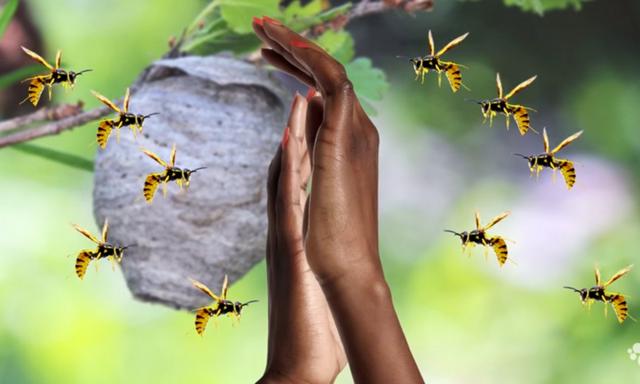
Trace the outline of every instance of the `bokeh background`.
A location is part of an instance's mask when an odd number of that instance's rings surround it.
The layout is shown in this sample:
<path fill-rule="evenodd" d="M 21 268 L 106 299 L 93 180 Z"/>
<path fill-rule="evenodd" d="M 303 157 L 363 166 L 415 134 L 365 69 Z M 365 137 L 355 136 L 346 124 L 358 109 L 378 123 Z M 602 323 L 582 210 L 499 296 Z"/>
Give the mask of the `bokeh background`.
<path fill-rule="evenodd" d="M 493 0 L 465 2 L 437 0 L 433 11 L 412 16 L 396 12 L 359 19 L 350 24 L 358 55 L 370 57 L 387 75 L 390 86 L 374 120 L 381 132 L 381 249 L 385 270 L 405 332 L 426 379 L 432 383 L 640 383 L 640 363 L 629 358 L 628 349 L 640 341 L 640 324 L 629 321 L 619 326 L 611 310 L 606 319 L 599 303 L 588 312 L 564 285 L 591 286 L 594 265 L 599 264 L 605 278 L 638 259 L 639 216 L 640 104 L 640 3 L 634 0 L 584 2 L 582 9 L 555 10 L 542 16 Z M 235 297 L 261 300 L 246 311 L 239 327 L 224 319 L 201 338 L 195 335 L 191 314 L 133 300 L 120 273 L 105 265 L 82 282 L 73 273 L 74 254 L 88 244 L 68 225 L 73 221 L 97 232 L 92 215 L 92 174 L 8 148 L 0 150 L 0 383 L 102 383 L 251 382 L 261 375 L 266 359 L 267 316 L 265 266 L 263 261 L 230 289 Z M 134 1 L 36 0 L 27 2 L 33 28 L 41 34 L 42 49 L 49 58 L 60 47 L 66 57 L 90 67 L 109 66 L 109 75 L 95 73 L 85 76 L 75 93 L 56 92 L 56 102 L 76 102 L 79 90 L 98 89 L 109 95 L 119 94 L 149 62 L 166 52 L 167 39 L 193 20 L 205 1 L 138 0 Z M 495 96 L 495 72 L 500 71 L 506 89 L 535 74 L 540 75 L 532 86 L 517 96 L 517 101 L 540 111 L 531 116 L 534 128 L 548 127 L 552 146 L 579 129 L 586 133 L 561 154 L 577 161 L 577 184 L 568 192 L 560 175 L 554 183 L 550 170 L 532 179 L 525 162 L 511 154 L 541 152 L 542 139 L 533 133 L 521 138 L 514 126 L 507 132 L 503 118 L 484 126 L 478 106 L 463 100 Z M 469 67 L 462 75 L 471 91 L 452 94 L 445 83 L 441 89 L 431 75 L 423 86 L 416 82 L 409 63 L 394 56 L 425 54 L 427 29 L 432 29 L 438 46 L 469 30 L 469 39 L 446 56 Z M 474 210 L 480 210 L 485 222 L 506 209 L 512 214 L 492 231 L 516 241 L 508 245 L 514 262 L 499 268 L 491 252 L 487 260 L 477 247 L 469 258 L 461 253 L 459 240 L 442 229 L 471 230 Z M 34 143 L 92 159 L 95 153 L 93 124 L 38 141 Z M 630 296 L 630 314 L 640 318 L 640 271 L 634 271 L 611 287 Z M 19 112 L 7 102 L 16 96 L 6 87 L 0 94 L 5 116 Z M 3 49 L 0 61 L 7 63 L 15 56 Z M 337 382 L 351 382 L 347 370 Z M 26 36 L 32 44 L 39 44 L 34 34 Z M 85 97 L 89 108 L 98 102 Z"/>

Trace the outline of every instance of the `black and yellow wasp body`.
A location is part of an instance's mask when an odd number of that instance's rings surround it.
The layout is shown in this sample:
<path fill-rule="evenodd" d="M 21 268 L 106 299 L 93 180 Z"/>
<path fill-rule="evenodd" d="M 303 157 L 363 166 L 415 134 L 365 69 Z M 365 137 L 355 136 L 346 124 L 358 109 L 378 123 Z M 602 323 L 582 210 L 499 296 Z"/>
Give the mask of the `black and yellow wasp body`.
<path fill-rule="evenodd" d="M 433 37 L 430 29 L 428 35 L 428 39 L 430 54 L 420 57 L 409 58 L 409 61 L 412 63 L 416 76 L 417 81 L 420 77 L 423 84 L 426 74 L 430 71 L 435 71 L 438 75 L 438 84 L 441 85 L 441 75 L 445 72 L 451 88 L 453 92 L 457 92 L 462 85 L 462 78 L 460 69 L 461 65 L 454 62 L 445 61 L 441 59 L 442 55 L 452 48 L 460 44 L 469 34 L 469 32 L 456 38 L 450 42 L 442 49 L 436 52 Z"/>
<path fill-rule="evenodd" d="M 256 300 L 252 300 L 246 303 L 227 301 L 228 283 L 228 277 L 225 275 L 221 292 L 221 296 L 216 295 L 204 284 L 195 280 L 191 279 L 193 286 L 205 293 L 214 300 L 212 305 L 196 309 L 195 328 L 198 334 L 202 335 L 204 332 L 208 322 L 211 317 L 218 317 L 223 315 L 227 315 L 237 320 L 239 319 L 242 309 L 249 304 L 258 301 Z"/>
<path fill-rule="evenodd" d="M 527 160 L 531 172 L 536 174 L 536 177 L 545 168 L 550 168 L 555 172 L 558 168 L 561 172 L 566 183 L 567 189 L 571 189 L 575 183 L 576 179 L 575 167 L 573 162 L 566 159 L 556 158 L 555 154 L 568 145 L 580 137 L 583 132 L 582 130 L 568 137 L 557 146 L 551 150 L 549 148 L 549 141 L 546 128 L 543 131 L 543 138 L 544 152 L 543 154 L 527 156 L 520 154 L 514 154 Z"/>
<path fill-rule="evenodd" d="M 590 288 L 577 289 L 573 287 L 565 286 L 564 288 L 572 290 L 578 293 L 583 304 L 587 305 L 589 308 L 596 300 L 605 303 L 605 317 L 607 313 L 607 304 L 611 303 L 619 323 L 623 323 L 627 317 L 634 319 L 628 313 L 628 307 L 625 296 L 619 293 L 610 292 L 607 290 L 608 286 L 626 274 L 632 269 L 632 264 L 614 274 L 607 282 L 601 284 L 601 277 L 599 269 L 595 267 L 595 277 L 596 285 Z"/>
<path fill-rule="evenodd" d="M 75 269 L 77 276 L 81 279 L 83 279 L 90 262 L 94 260 L 105 258 L 109 259 L 113 263 L 120 263 L 124 254 L 124 250 L 128 247 L 119 247 L 107 242 L 108 234 L 108 221 L 105 220 L 102 232 L 102 240 L 98 239 L 88 231 L 74 224 L 74 228 L 90 240 L 97 244 L 97 250 L 83 250 L 78 254 L 75 265 Z"/>
<path fill-rule="evenodd" d="M 184 168 L 179 168 L 175 166 L 176 152 L 175 144 L 171 150 L 170 161 L 168 164 L 161 159 L 155 154 L 147 150 L 142 150 L 145 154 L 154 160 L 165 168 L 164 172 L 152 173 L 146 177 L 143 189 L 143 194 L 147 202 L 151 204 L 158 186 L 163 183 L 163 193 L 166 197 L 167 184 L 172 181 L 176 181 L 176 182 L 180 188 L 189 186 L 191 174 L 207 167 L 200 167 L 192 170 Z"/>
<path fill-rule="evenodd" d="M 499 113 L 506 115 L 506 127 L 509 128 L 510 118 L 512 115 L 516 123 L 519 131 L 521 135 L 525 135 L 531 127 L 529 115 L 528 111 L 533 109 L 520 105 L 512 104 L 507 101 L 516 94 L 531 84 L 538 76 L 533 76 L 518 85 L 505 96 L 503 96 L 503 89 L 499 73 L 497 73 L 496 78 L 498 97 L 493 99 L 476 101 L 481 107 L 481 111 L 485 120 L 489 118 L 491 126 L 494 117 Z"/>
<path fill-rule="evenodd" d="M 28 91 L 28 95 L 20 104 L 28 100 L 33 106 L 37 106 L 41 97 L 44 88 L 47 87 L 48 91 L 49 100 L 51 100 L 52 94 L 52 88 L 54 84 L 61 84 L 67 88 L 71 88 L 75 83 L 76 77 L 91 70 L 89 69 L 78 72 L 70 71 L 60 68 L 61 62 L 61 51 L 58 50 L 55 61 L 55 66 L 50 65 L 46 60 L 36 53 L 24 47 L 21 47 L 26 54 L 50 70 L 48 74 L 33 76 L 22 81 L 24 82 L 29 81 Z"/>
<path fill-rule="evenodd" d="M 508 216 L 510 212 L 504 212 L 492 220 L 484 227 L 481 226 L 480 215 L 476 211 L 475 218 L 476 229 L 468 232 L 466 231 L 460 233 L 450 230 L 444 230 L 453 234 L 461 238 L 464 253 L 467 249 L 467 247 L 477 244 L 487 247 L 492 247 L 495 253 L 500 266 L 504 265 L 508 257 L 508 251 L 505 239 L 499 236 L 491 236 L 486 233 L 486 231 Z M 485 257 L 487 255 L 485 247 Z"/>
<path fill-rule="evenodd" d="M 135 137 L 137 131 L 141 134 L 143 124 L 145 119 L 158 113 L 154 113 L 147 115 L 139 114 L 135 114 L 128 111 L 130 98 L 130 89 L 127 87 L 122 110 L 117 107 L 113 102 L 104 96 L 92 90 L 92 92 L 96 98 L 118 114 L 117 119 L 104 119 L 100 121 L 97 133 L 97 141 L 100 147 L 104 149 L 110 136 L 112 129 L 116 129 L 117 138 L 119 142 L 119 129 L 125 127 L 130 126 Z"/>

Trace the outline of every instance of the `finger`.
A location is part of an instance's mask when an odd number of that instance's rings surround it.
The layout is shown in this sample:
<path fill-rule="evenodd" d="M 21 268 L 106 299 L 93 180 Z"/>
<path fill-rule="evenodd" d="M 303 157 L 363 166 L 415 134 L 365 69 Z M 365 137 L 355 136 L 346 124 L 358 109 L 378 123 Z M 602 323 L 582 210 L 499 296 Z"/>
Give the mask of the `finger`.
<path fill-rule="evenodd" d="M 308 104 L 305 131 L 307 148 L 311 166 L 313 166 L 314 150 L 317 133 L 324 119 L 324 107 L 322 98 L 312 87 L 307 94 L 307 100 Z"/>
<path fill-rule="evenodd" d="M 268 171 L 267 191 L 268 199 L 267 203 L 268 225 L 267 250 L 267 261 L 270 261 L 272 255 L 273 255 L 276 244 L 275 234 L 276 236 L 276 200 L 278 184 L 280 175 L 282 150 L 280 144 L 271 162 Z"/>
<path fill-rule="evenodd" d="M 272 65 L 278 69 L 296 78 L 303 83 L 309 86 L 314 86 L 315 84 L 313 78 L 302 71 L 292 64 L 277 52 L 271 49 L 262 49 L 261 53 L 264 59 Z"/>
<path fill-rule="evenodd" d="M 254 17 L 254 20 L 252 24 L 254 31 L 258 37 L 260 39 L 268 46 L 272 48 L 273 50 L 279 54 L 292 65 L 302 72 L 306 72 L 305 71 L 304 67 L 299 63 L 297 59 L 293 57 L 291 53 L 284 47 L 276 41 L 272 39 L 265 33 L 264 26 L 265 19 L 259 19 Z M 269 19 L 271 23 L 276 22 L 272 19 Z"/>

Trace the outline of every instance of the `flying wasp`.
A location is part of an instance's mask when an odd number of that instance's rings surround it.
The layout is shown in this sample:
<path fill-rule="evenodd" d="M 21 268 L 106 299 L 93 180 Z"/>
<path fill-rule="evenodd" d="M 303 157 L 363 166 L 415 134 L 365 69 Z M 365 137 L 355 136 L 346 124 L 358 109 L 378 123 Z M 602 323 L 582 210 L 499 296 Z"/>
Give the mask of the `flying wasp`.
<path fill-rule="evenodd" d="M 176 151 L 175 143 L 171 152 L 169 164 L 160 159 L 157 155 L 147 150 L 143 149 L 143 152 L 165 168 L 164 172 L 152 173 L 147 176 L 144 184 L 143 193 L 145 200 L 151 204 L 158 186 L 161 182 L 163 185 L 163 195 L 166 196 L 167 184 L 171 181 L 176 181 L 176 182 L 180 188 L 189 186 L 191 174 L 207 167 L 200 167 L 192 170 L 184 168 L 175 167 Z"/>
<path fill-rule="evenodd" d="M 607 313 L 607 304 L 611 303 L 619 323 L 623 323 L 627 317 L 636 320 L 628 314 L 628 308 L 626 300 L 622 294 L 610 292 L 607 291 L 607 287 L 617 280 L 621 278 L 631 270 L 633 266 L 630 265 L 614 274 L 608 281 L 603 284 L 601 282 L 601 276 L 598 267 L 595 267 L 595 277 L 596 285 L 590 288 L 577 289 L 573 287 L 565 286 L 564 288 L 572 290 L 578 293 L 583 304 L 590 308 L 594 301 L 601 301 L 605 304 L 604 308 L 606 317 Z"/>
<path fill-rule="evenodd" d="M 60 68 L 61 62 L 61 56 L 62 52 L 58 50 L 56 55 L 55 66 L 50 65 L 46 60 L 36 53 L 24 47 L 21 47 L 24 52 L 32 58 L 50 70 L 50 73 L 42 75 L 37 75 L 26 79 L 21 82 L 29 81 L 28 92 L 28 96 L 19 103 L 21 104 L 28 100 L 35 107 L 38 103 L 45 87 L 47 87 L 48 91 L 49 100 L 51 100 L 52 94 L 52 88 L 54 84 L 60 83 L 66 88 L 72 88 L 75 83 L 76 77 L 86 72 L 91 71 L 91 69 L 83 70 L 79 72 L 69 71 Z"/>
<path fill-rule="evenodd" d="M 256 300 L 252 300 L 244 303 L 231 301 L 226 299 L 228 288 L 228 278 L 225 274 L 220 298 L 216 295 L 204 284 L 195 280 L 191 279 L 193 286 L 206 294 L 215 301 L 212 305 L 203 307 L 196 309 L 195 327 L 196 331 L 199 335 L 203 335 L 207 324 L 210 318 L 225 315 L 225 314 L 234 319 L 239 319 L 242 309 L 249 304 L 258 301 Z"/>
<path fill-rule="evenodd" d="M 148 115 L 129 113 L 130 89 L 127 87 L 122 110 L 119 109 L 114 103 L 104 96 L 94 91 L 92 91 L 95 97 L 112 110 L 119 114 L 118 119 L 105 119 L 100 121 L 97 133 L 97 142 L 103 150 L 106 146 L 112 129 L 116 129 L 117 139 L 119 141 L 120 128 L 130 126 L 135 137 L 137 131 L 141 134 L 143 124 L 146 118 L 157 114 L 159 113 L 152 113 Z"/>
<path fill-rule="evenodd" d="M 450 49 L 460 44 L 470 33 L 466 33 L 456 38 L 446 45 L 436 53 L 435 48 L 434 41 L 431 30 L 428 31 L 428 41 L 430 50 L 430 54 L 420 57 L 408 58 L 412 64 L 416 75 L 416 80 L 421 79 L 421 83 L 424 83 L 426 74 L 431 70 L 438 73 L 438 85 L 441 86 L 441 76 L 444 71 L 446 75 L 453 92 L 457 92 L 461 86 L 466 87 L 462 82 L 460 67 L 465 67 L 461 65 L 453 62 L 442 61 L 440 57 Z"/>
<path fill-rule="evenodd" d="M 583 132 L 582 130 L 568 137 L 552 150 L 549 150 L 549 141 L 546 128 L 543 131 L 544 154 L 527 156 L 520 154 L 514 154 L 528 160 L 530 171 L 538 176 L 539 174 L 545 167 L 550 168 L 555 172 L 556 169 L 560 169 L 568 189 L 571 189 L 575 183 L 576 177 L 574 163 L 565 159 L 556 158 L 555 154 L 568 145 L 580 137 Z"/>
<path fill-rule="evenodd" d="M 530 120 L 528 110 L 534 110 L 521 105 L 511 104 L 507 101 L 513 96 L 527 87 L 538 77 L 534 76 L 524 81 L 511 90 L 506 96 L 503 96 L 503 89 L 499 73 L 497 73 L 496 78 L 498 97 L 493 99 L 474 101 L 481 105 L 481 111 L 485 120 L 489 118 L 491 127 L 493 118 L 498 113 L 503 113 L 506 117 L 506 126 L 509 130 L 510 117 L 512 114 L 521 135 L 525 135 L 530 128 Z"/>
<path fill-rule="evenodd" d="M 511 213 L 507 211 L 502 213 L 493 219 L 486 226 L 482 227 L 479 213 L 475 212 L 475 219 L 476 229 L 469 232 L 466 231 L 459 233 L 452 230 L 445 230 L 445 232 L 453 233 L 454 235 L 459 236 L 462 242 L 463 252 L 465 252 L 468 247 L 478 244 L 488 247 L 492 247 L 497 257 L 498 262 L 500 266 L 504 265 L 508 257 L 508 251 L 505 239 L 499 236 L 490 236 L 485 232 L 508 216 Z M 485 249 L 485 257 L 487 254 L 486 247 Z"/>
<path fill-rule="evenodd" d="M 77 276 L 81 279 L 83 279 L 90 262 L 94 260 L 98 260 L 102 258 L 108 258 L 113 264 L 115 268 L 115 262 L 120 263 L 124 254 L 124 250 L 128 248 L 127 246 L 123 247 L 118 247 L 107 242 L 108 234 L 108 220 L 105 220 L 102 231 L 102 240 L 97 239 L 95 236 L 88 231 L 75 224 L 73 225 L 76 230 L 98 245 L 97 250 L 83 250 L 78 254 L 75 265 L 75 269 Z"/>

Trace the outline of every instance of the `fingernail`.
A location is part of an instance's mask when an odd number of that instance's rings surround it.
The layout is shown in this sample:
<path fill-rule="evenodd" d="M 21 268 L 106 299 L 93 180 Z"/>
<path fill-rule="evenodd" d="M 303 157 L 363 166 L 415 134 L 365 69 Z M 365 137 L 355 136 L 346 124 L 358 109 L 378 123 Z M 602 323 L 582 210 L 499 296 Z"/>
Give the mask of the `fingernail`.
<path fill-rule="evenodd" d="M 289 135 L 290 131 L 289 127 L 286 127 L 284 131 L 283 136 L 281 143 L 282 150 L 284 150 L 285 149 L 289 139 Z"/>
<path fill-rule="evenodd" d="M 271 18 L 267 16 L 263 16 L 263 20 L 271 24 L 276 25 L 281 25 L 283 24 L 279 21 L 275 19 Z"/>
<path fill-rule="evenodd" d="M 308 103 L 313 97 L 314 97 L 316 93 L 316 89 L 313 87 L 309 87 L 308 91 L 306 95 L 306 99 Z"/>
<path fill-rule="evenodd" d="M 258 26 L 263 26 L 263 20 L 259 18 L 254 16 L 253 19 L 253 24 L 260 25 Z"/>
<path fill-rule="evenodd" d="M 291 46 L 299 48 L 309 48 L 311 47 L 308 42 L 301 40 L 295 39 L 290 42 L 290 44 Z"/>

